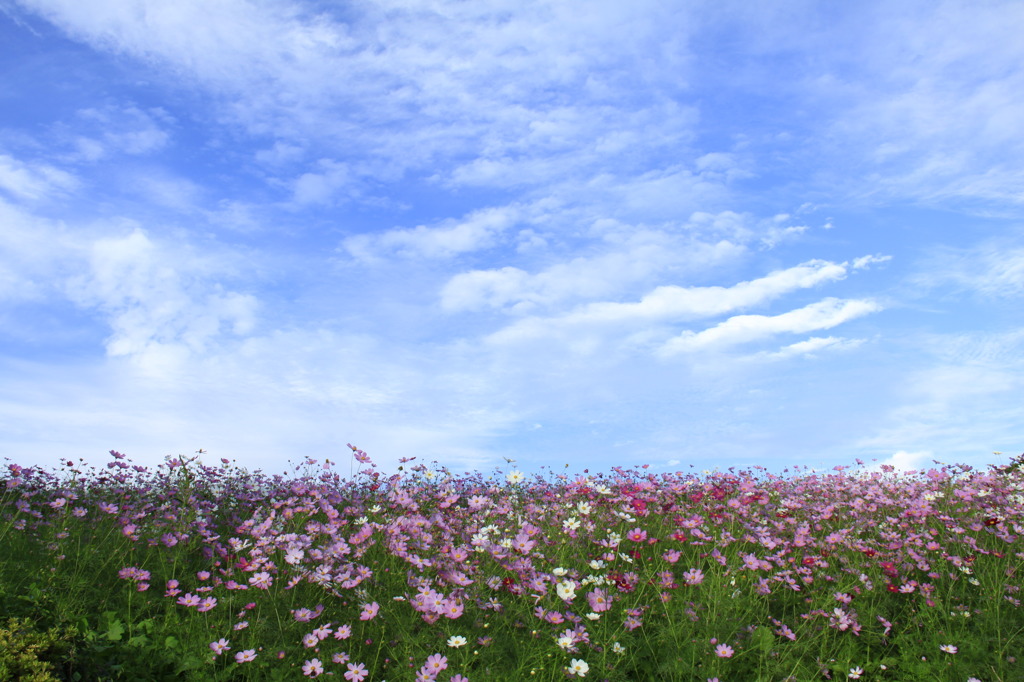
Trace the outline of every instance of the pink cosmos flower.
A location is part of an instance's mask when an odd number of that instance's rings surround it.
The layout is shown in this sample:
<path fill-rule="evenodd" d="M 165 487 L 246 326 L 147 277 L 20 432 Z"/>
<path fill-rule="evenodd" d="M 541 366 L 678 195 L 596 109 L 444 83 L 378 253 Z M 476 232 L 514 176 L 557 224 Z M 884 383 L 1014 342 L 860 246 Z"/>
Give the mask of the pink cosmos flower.
<path fill-rule="evenodd" d="M 369 673 L 364 664 L 360 663 L 356 664 L 348 663 L 347 666 L 348 670 L 343 677 L 351 682 L 362 682 L 369 674 Z"/>
<path fill-rule="evenodd" d="M 360 615 L 360 620 L 366 621 L 371 620 L 376 617 L 379 611 L 379 605 L 376 601 L 372 603 L 363 605 L 363 609 Z"/>
<path fill-rule="evenodd" d="M 428 658 L 422 670 L 427 671 L 434 677 L 448 667 L 447 658 L 439 653 L 428 656 Z"/>
<path fill-rule="evenodd" d="M 682 575 L 687 585 L 692 586 L 700 585 L 703 581 L 705 576 L 701 570 L 696 568 L 691 568 Z"/>
<path fill-rule="evenodd" d="M 626 536 L 628 539 L 634 542 L 639 542 L 643 541 L 647 539 L 647 534 L 646 530 L 635 528 L 629 531 Z"/>
<path fill-rule="evenodd" d="M 457 600 L 449 600 L 445 609 L 444 614 L 448 619 L 458 619 L 464 612 L 464 606 L 462 602 Z"/>
<path fill-rule="evenodd" d="M 230 642 L 226 639 L 222 638 L 217 641 L 211 642 L 209 646 L 213 650 L 216 655 L 219 655 L 225 651 L 230 649 Z"/>
<path fill-rule="evenodd" d="M 733 648 L 727 645 L 723 644 L 719 644 L 716 648 L 716 656 L 723 658 L 728 658 L 733 656 L 734 652 Z"/>
<path fill-rule="evenodd" d="M 254 574 L 248 581 L 251 585 L 260 589 L 269 589 L 269 588 L 273 581 L 272 576 L 266 571 Z"/>
<path fill-rule="evenodd" d="M 197 611 L 202 612 L 206 612 L 211 610 L 215 607 L 217 603 L 217 599 L 214 597 L 207 597 L 202 599 L 197 607 Z"/>
<path fill-rule="evenodd" d="M 177 601 L 178 604 L 188 607 L 198 606 L 201 602 L 199 597 L 190 593 L 186 593 L 183 597 L 180 597 Z"/>
<path fill-rule="evenodd" d="M 315 617 L 315 613 L 307 608 L 301 608 L 293 611 L 293 615 L 296 621 L 301 622 L 307 622 L 311 620 Z"/>
<path fill-rule="evenodd" d="M 235 653 L 235 659 L 237 663 L 251 662 L 255 659 L 257 655 L 255 649 L 250 649 Z"/>
<path fill-rule="evenodd" d="M 302 671 L 305 676 L 317 677 L 324 672 L 324 669 L 321 660 L 315 658 L 306 661 L 302 667 Z"/>

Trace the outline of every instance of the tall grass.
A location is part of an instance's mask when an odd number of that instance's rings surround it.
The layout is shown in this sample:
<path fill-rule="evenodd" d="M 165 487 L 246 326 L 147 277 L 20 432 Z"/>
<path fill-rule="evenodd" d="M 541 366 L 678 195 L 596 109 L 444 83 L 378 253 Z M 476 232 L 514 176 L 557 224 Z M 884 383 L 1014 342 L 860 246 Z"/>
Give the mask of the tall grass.
<path fill-rule="evenodd" d="M 657 475 L 639 467 L 596 474 L 525 477 L 516 471 L 458 476 L 407 460 L 396 475 L 383 476 L 365 453 L 352 449 L 361 471 L 349 480 L 309 459 L 286 477 L 247 472 L 228 462 L 209 467 L 197 459 L 172 459 L 154 470 L 135 465 L 116 451 L 103 470 L 69 462 L 57 472 L 8 464 L 0 479 L 0 680 L 289 680 L 323 676 L 367 682 L 597 679 L 610 681 L 947 680 L 1024 681 L 1024 623 L 1019 594 L 1024 558 L 1024 474 L 1014 469 L 979 471 L 958 464 L 910 474 L 839 467 L 825 474 L 800 469 L 778 477 L 762 469 Z"/>

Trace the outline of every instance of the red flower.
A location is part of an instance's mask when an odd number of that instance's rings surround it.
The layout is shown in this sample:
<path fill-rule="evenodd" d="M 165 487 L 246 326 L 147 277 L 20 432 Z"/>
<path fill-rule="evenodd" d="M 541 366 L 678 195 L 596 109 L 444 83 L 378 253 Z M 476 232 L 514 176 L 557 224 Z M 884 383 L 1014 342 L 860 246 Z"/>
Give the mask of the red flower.
<path fill-rule="evenodd" d="M 891 583 L 887 585 L 887 590 L 890 592 L 897 593 L 899 592 L 899 588 L 894 584 Z"/>
<path fill-rule="evenodd" d="M 1002 521 L 996 517 L 990 517 L 985 520 L 985 526 L 993 526 L 998 524 Z"/>

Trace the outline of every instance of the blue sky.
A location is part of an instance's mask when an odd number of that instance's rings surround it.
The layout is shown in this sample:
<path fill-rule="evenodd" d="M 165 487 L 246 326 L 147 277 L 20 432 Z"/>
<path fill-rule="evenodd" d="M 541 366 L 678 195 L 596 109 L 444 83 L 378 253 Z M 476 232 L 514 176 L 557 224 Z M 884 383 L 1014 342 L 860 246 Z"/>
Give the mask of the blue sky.
<path fill-rule="evenodd" d="M 491 470 L 511 457 L 523 471 L 648 465 L 656 472 L 720 467 L 875 464 L 1004 463 L 1024 449 L 1024 42 L 1024 6 L 1017 2 L 620 2 L 390 0 L 354 3 L 271 0 L 0 0 L 0 455 L 26 466 L 79 458 L 98 465 L 113 448 L 146 465 L 201 449 L 274 474 L 307 456 L 349 464 L 349 441 L 391 471 L 402 456 L 437 461 L 454 472 Z"/>

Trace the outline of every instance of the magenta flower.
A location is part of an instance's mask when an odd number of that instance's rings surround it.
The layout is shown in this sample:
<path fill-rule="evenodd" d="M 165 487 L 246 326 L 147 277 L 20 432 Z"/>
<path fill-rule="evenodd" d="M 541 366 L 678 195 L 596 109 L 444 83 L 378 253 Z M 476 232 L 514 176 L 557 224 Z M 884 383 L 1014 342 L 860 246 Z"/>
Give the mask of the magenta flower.
<path fill-rule="evenodd" d="M 198 606 L 197 611 L 202 612 L 206 612 L 211 610 L 215 607 L 217 603 L 217 599 L 214 597 L 206 597 L 200 601 Z"/>
<path fill-rule="evenodd" d="M 626 536 L 628 539 L 634 542 L 641 542 L 647 539 L 647 534 L 646 530 L 635 528 L 629 531 Z"/>

